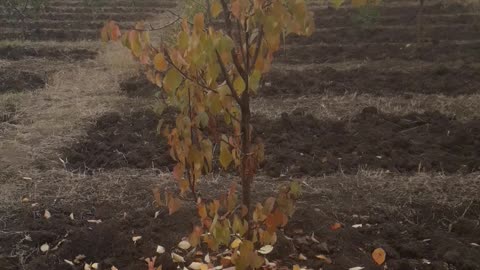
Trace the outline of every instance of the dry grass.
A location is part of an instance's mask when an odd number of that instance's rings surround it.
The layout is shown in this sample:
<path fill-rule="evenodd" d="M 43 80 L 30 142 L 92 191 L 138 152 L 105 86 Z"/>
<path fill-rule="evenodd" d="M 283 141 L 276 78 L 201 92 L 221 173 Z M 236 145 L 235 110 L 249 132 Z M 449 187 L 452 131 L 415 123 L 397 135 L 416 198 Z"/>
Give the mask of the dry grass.
<path fill-rule="evenodd" d="M 8 153 L 0 157 L 2 166 L 7 167 L 28 168 L 37 163 L 43 161 L 48 163 L 43 165 L 48 167 L 58 165 L 59 160 L 55 153 L 58 148 L 67 145 L 83 134 L 85 126 L 93 119 L 106 112 L 118 109 L 125 106 L 134 106 L 130 100 L 119 92 L 118 81 L 119 75 L 128 72 L 136 72 L 136 65 L 121 48 L 114 47 L 108 49 L 94 61 L 78 65 L 68 64 L 50 77 L 46 88 L 32 93 L 14 93 L 1 96 L 0 104 L 15 101 L 15 107 L 19 107 L 22 117 L 18 117 L 17 124 L 6 131 L 0 144 L 0 152 Z"/>

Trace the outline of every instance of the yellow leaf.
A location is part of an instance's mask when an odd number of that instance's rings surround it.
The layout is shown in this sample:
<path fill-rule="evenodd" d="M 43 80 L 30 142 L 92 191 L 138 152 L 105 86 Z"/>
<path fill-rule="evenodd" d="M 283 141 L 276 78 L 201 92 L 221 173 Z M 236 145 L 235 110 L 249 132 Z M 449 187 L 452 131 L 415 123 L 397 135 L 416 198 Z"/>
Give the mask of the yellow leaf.
<path fill-rule="evenodd" d="M 242 240 L 238 238 L 237 238 L 231 243 L 230 247 L 233 249 L 235 249 L 239 247 L 242 242 Z"/>
<path fill-rule="evenodd" d="M 134 31 L 136 30 L 131 30 L 128 35 L 128 39 L 130 47 L 131 50 L 136 57 L 140 57 L 140 56 L 142 52 L 142 47 L 139 39 L 138 32 Z"/>
<path fill-rule="evenodd" d="M 239 95 L 240 95 L 244 92 L 245 88 L 245 83 L 243 79 L 239 76 L 234 80 L 233 84 L 234 88 Z"/>
<path fill-rule="evenodd" d="M 154 65 L 157 70 L 161 72 L 166 71 L 167 69 L 167 63 L 165 59 L 163 54 L 162 53 L 158 53 L 154 58 Z"/>
<path fill-rule="evenodd" d="M 334 8 L 338 9 L 344 2 L 344 0 L 331 0 L 332 5 L 333 3 Z"/>
<path fill-rule="evenodd" d="M 373 260 L 379 265 L 382 265 L 385 261 L 386 257 L 386 253 L 384 249 L 380 248 L 378 248 L 373 251 L 372 256 Z"/>
<path fill-rule="evenodd" d="M 164 88 L 168 91 L 175 91 L 180 85 L 183 79 L 183 77 L 177 70 L 172 68 L 172 69 L 169 70 L 164 78 L 163 83 Z"/>
<path fill-rule="evenodd" d="M 220 162 L 223 168 L 226 169 L 227 169 L 230 164 L 233 160 L 233 158 L 227 143 L 226 143 L 222 141 L 221 143 L 220 152 Z"/>
<path fill-rule="evenodd" d="M 352 0 L 352 6 L 356 7 L 363 6 L 367 4 L 367 0 Z"/>
<path fill-rule="evenodd" d="M 211 14 L 213 18 L 216 18 L 221 13 L 222 9 L 222 8 L 221 4 L 219 0 L 214 0 L 212 4 L 211 5 Z"/>

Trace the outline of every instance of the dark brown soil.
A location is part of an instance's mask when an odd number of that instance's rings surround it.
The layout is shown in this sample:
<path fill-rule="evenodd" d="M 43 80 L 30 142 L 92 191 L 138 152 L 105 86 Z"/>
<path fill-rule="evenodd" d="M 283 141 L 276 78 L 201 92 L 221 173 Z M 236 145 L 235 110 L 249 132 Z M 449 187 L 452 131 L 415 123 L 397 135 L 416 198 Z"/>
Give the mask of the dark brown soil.
<path fill-rule="evenodd" d="M 367 93 L 382 96 L 394 96 L 407 93 L 456 95 L 477 93 L 480 88 L 480 69 L 467 65 L 459 68 L 449 67 L 443 65 L 439 65 L 433 68 L 419 69 L 407 71 L 389 71 L 387 67 L 381 70 L 377 68 L 361 67 L 357 69 L 343 70 L 336 70 L 329 67 L 318 70 L 290 71 L 274 71 L 266 76 L 265 81 L 271 83 L 265 85 L 259 93 L 264 96 L 275 96 L 279 95 L 292 96 L 329 93 L 342 95 L 346 93 Z"/>
<path fill-rule="evenodd" d="M 139 74 L 141 75 L 134 76 L 120 83 L 121 90 L 125 92 L 129 97 L 152 97 L 160 91 L 159 87 L 153 84 L 148 80 L 144 74 Z"/>
<path fill-rule="evenodd" d="M 460 14 L 456 15 L 452 14 L 437 14 L 435 15 L 428 15 L 424 16 L 424 23 L 427 27 L 433 25 L 440 25 L 463 24 L 467 25 L 476 23 L 479 16 L 472 14 Z M 317 16 L 315 20 L 315 24 L 317 28 L 332 27 L 360 27 L 357 21 L 357 16 L 362 16 L 357 12 L 353 12 L 345 16 L 337 16 L 334 12 L 328 17 Z M 417 22 L 416 14 L 405 15 L 385 16 L 380 15 L 372 20 L 372 23 L 364 26 L 376 26 L 381 25 L 385 26 L 392 25 L 402 25 L 415 26 Z"/>
<path fill-rule="evenodd" d="M 109 113 L 99 118 L 96 122 L 87 132 L 87 136 L 83 138 L 77 143 L 62 151 L 67 160 L 67 167 L 72 170 L 84 172 L 91 172 L 95 170 L 127 167 L 134 168 L 172 168 L 174 164 L 169 154 L 167 140 L 157 133 L 157 127 L 159 119 L 154 112 L 149 110 L 145 111 L 134 112 L 123 115 L 119 113 Z M 166 111 L 162 117 L 165 119 L 165 125 L 173 121 L 173 111 Z"/>
<path fill-rule="evenodd" d="M 480 201 L 476 200 L 448 206 L 430 196 L 430 191 L 445 190 L 459 190 L 450 178 L 434 187 L 427 185 L 412 189 L 415 195 L 409 199 L 401 194 L 408 190 L 391 181 L 337 178 L 327 177 L 320 182 L 308 187 L 298 204 L 298 209 L 285 230 L 285 234 L 294 240 L 287 240 L 280 232 L 278 243 L 272 253 L 267 256 L 270 261 L 279 260 L 281 265 L 302 264 L 312 269 L 343 270 L 362 265 L 367 270 L 384 269 L 372 261 L 370 253 L 378 246 L 386 250 L 388 270 L 451 270 L 480 270 L 480 249 L 472 245 L 480 240 Z M 48 270 L 83 269 L 83 263 L 71 268 L 64 260 L 72 260 L 81 253 L 86 256 L 85 262 L 98 262 L 103 269 L 109 269 L 113 264 L 119 269 L 132 270 L 147 269 L 142 258 L 159 256 L 157 265 L 162 264 L 165 270 L 177 269 L 171 264 L 170 253 L 181 239 L 190 232 L 196 218 L 196 212 L 191 204 L 187 204 L 178 212 L 169 217 L 162 209 L 155 220 L 155 213 L 158 209 L 152 206 L 151 186 L 138 177 L 129 182 L 126 188 L 129 192 L 124 201 L 90 201 L 85 203 L 67 204 L 61 199 L 53 201 L 43 201 L 33 209 L 29 204 L 5 217 L 0 236 L 0 270 Z M 48 243 L 52 247 L 65 238 L 57 250 L 51 250 L 46 255 L 39 251 L 41 244 Z M 272 195 L 272 191 L 264 188 L 255 192 L 255 201 Z M 329 265 L 314 257 L 320 254 L 327 256 L 334 262 Z M 154 254 L 158 244 L 165 246 L 167 252 L 163 255 Z M 223 186 L 205 184 L 204 190 L 223 190 Z M 43 212 L 47 207 L 53 216 L 49 220 L 43 219 Z M 329 227 L 336 222 L 341 222 L 343 228 L 333 231 Z M 102 224 L 87 223 L 89 219 L 102 219 Z M 297 258 L 300 252 L 309 259 L 301 262 Z M 141 240 L 134 244 L 131 237 L 141 235 Z M 362 228 L 352 228 L 352 224 L 362 224 Z M 75 221 L 69 218 L 70 213 L 74 213 Z M 312 232 L 318 242 L 311 241 Z M 29 234 L 31 241 L 23 240 Z M 24 258 L 24 266 L 18 262 Z M 312 192 L 310 188 L 319 188 Z"/>
<path fill-rule="evenodd" d="M 415 27 L 405 28 L 398 27 L 394 28 L 379 26 L 380 27 L 363 28 L 359 29 L 355 28 L 346 28 L 317 30 L 310 37 L 298 36 L 293 36 L 287 39 L 287 43 L 292 44 L 310 44 L 327 43 L 331 44 L 338 43 L 367 42 L 375 43 L 394 42 L 400 42 L 411 43 L 416 42 L 417 38 Z M 480 39 L 480 33 L 477 26 L 453 25 L 451 26 L 438 26 L 426 27 L 425 31 L 424 38 L 435 43 L 444 40 L 476 40 Z"/>
<path fill-rule="evenodd" d="M 44 58 L 60 60 L 75 60 L 75 61 L 95 58 L 98 52 L 85 49 L 77 49 L 59 48 L 53 47 L 33 48 L 14 46 L 5 46 L 0 48 L 0 58 L 5 59 L 14 60 L 18 60 L 32 57 L 39 58 Z"/>
<path fill-rule="evenodd" d="M 304 115 L 299 111 L 292 115 L 283 114 L 281 118 L 274 121 L 256 117 L 253 124 L 259 136 L 266 141 L 267 160 L 263 169 L 267 175 L 276 177 L 282 174 L 299 176 L 304 175 L 321 175 L 341 172 L 354 173 L 363 168 L 388 170 L 392 172 L 409 173 L 420 171 L 450 173 L 479 171 L 480 164 L 480 120 L 463 123 L 436 112 L 421 114 L 411 114 L 403 117 L 378 113 L 375 108 L 366 108 L 362 113 L 347 121 L 320 121 L 309 115 Z M 126 167 L 137 168 L 171 168 L 175 164 L 170 157 L 165 139 L 156 134 L 157 117 L 151 111 L 132 113 L 122 117 L 117 113 L 108 114 L 99 119 L 80 142 L 65 150 L 64 155 L 67 159 L 69 169 L 87 172 L 102 169 L 109 169 Z M 162 118 L 168 122 L 172 122 L 174 112 L 169 112 Z"/>
<path fill-rule="evenodd" d="M 7 69 L 0 72 L 0 93 L 8 92 L 12 92 L 33 90 L 44 87 L 46 83 L 44 79 L 37 74 L 23 71 L 11 70 Z"/>
<path fill-rule="evenodd" d="M 381 60 L 390 59 L 413 60 L 420 60 L 432 62 L 444 62 L 461 60 L 470 63 L 480 61 L 480 44 L 476 42 L 465 44 L 458 44 L 441 42 L 436 44 L 424 44 L 420 47 L 413 45 L 407 46 L 404 44 L 380 44 L 376 43 L 366 44 L 326 45 L 316 44 L 304 46 L 295 46 L 279 53 L 276 59 L 277 61 L 295 64 L 326 63 L 331 63 L 355 60 Z"/>
<path fill-rule="evenodd" d="M 434 4 L 429 4 L 425 5 L 424 10 L 424 14 L 432 15 L 433 14 L 447 14 L 464 13 L 468 13 L 472 12 L 471 7 L 466 6 L 458 3 L 449 3 L 445 4 L 438 3 Z M 407 6 L 409 5 L 402 6 L 398 5 L 396 6 L 390 5 L 388 6 L 384 5 L 376 8 L 379 14 L 385 16 L 397 16 L 399 15 L 412 17 L 416 16 L 418 10 L 418 6 Z M 314 11 L 315 15 L 319 17 L 325 16 L 329 16 L 333 14 L 340 16 L 347 16 L 352 14 L 356 12 L 357 8 L 343 8 L 336 10 L 332 8 L 325 9 L 323 8 L 320 9 L 314 4 L 311 5 L 311 10 Z"/>
<path fill-rule="evenodd" d="M 355 174 L 361 168 L 380 169 L 403 173 L 422 171 L 438 171 L 447 173 L 480 171 L 480 120 L 473 120 L 467 123 L 462 123 L 436 112 L 398 116 L 379 113 L 375 107 L 365 108 L 360 114 L 348 121 L 321 121 L 310 115 L 304 115 L 299 111 L 293 115 L 283 114 L 280 119 L 274 121 L 257 118 L 254 123 L 260 136 L 266 141 L 267 160 L 264 169 L 268 175 L 277 176 L 281 174 L 296 175 L 321 175 L 340 172 Z"/>
<path fill-rule="evenodd" d="M 36 41 L 54 40 L 57 41 L 72 41 L 89 40 L 100 39 L 100 32 L 97 30 L 89 30 L 81 31 L 77 30 L 57 29 L 36 29 L 34 30 L 29 30 L 24 33 L 20 30 L 11 32 L 6 32 L 0 33 L 0 39 L 12 40 L 24 38 L 29 40 Z"/>
<path fill-rule="evenodd" d="M 34 211 L 33 216 L 28 207 L 14 214 L 19 222 L 16 226 L 16 230 L 25 230 L 33 241 L 21 241 L 23 234 L 0 234 L 0 254 L 9 254 L 11 247 L 18 251 L 25 250 L 35 250 L 22 269 L 17 259 L 12 260 L 0 255 L 0 270 L 49 270 L 84 269 L 83 264 L 72 267 L 66 263 L 64 259 L 72 261 L 80 254 L 86 255 L 85 262 L 91 263 L 96 262 L 102 265 L 102 269 L 109 269 L 113 264 L 120 269 L 131 270 L 146 269 L 145 262 L 140 258 L 148 256 L 158 256 L 157 262 L 163 264 L 165 269 L 174 269 L 168 250 L 162 257 L 154 253 L 159 243 L 169 249 L 176 245 L 192 228 L 192 223 L 197 220 L 194 209 L 185 207 L 170 217 L 166 211 L 162 211 L 156 220 L 154 216 L 157 209 L 152 204 L 151 191 L 140 188 L 132 181 L 130 189 L 140 196 L 134 197 L 134 209 L 132 204 L 110 203 L 93 203 L 72 205 L 48 206 L 53 217 L 48 220 L 44 219 L 40 211 Z M 50 243 L 51 247 L 63 239 L 67 240 L 61 244 L 59 250 L 50 252 L 46 255 L 41 255 L 37 248 L 45 243 Z M 132 237 L 140 234 L 144 238 L 134 245 Z M 87 223 L 89 219 L 96 220 L 101 219 L 103 223 L 97 224 Z M 69 219 L 70 212 L 75 214 L 76 220 Z"/>

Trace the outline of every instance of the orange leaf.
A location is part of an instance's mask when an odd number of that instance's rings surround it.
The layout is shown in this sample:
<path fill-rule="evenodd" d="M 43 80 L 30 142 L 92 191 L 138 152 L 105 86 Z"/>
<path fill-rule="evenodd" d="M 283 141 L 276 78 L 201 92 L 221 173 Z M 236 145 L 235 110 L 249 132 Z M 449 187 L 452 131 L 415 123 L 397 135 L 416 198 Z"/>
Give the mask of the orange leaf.
<path fill-rule="evenodd" d="M 337 223 L 332 224 L 330 227 L 330 229 L 334 231 L 339 229 L 343 226 L 341 224 L 337 222 Z"/>
<path fill-rule="evenodd" d="M 197 205 L 198 213 L 198 214 L 202 220 L 208 217 L 206 208 L 205 203 L 202 202 Z"/>
<path fill-rule="evenodd" d="M 119 26 L 115 24 L 113 24 L 110 30 L 111 30 L 110 34 L 111 40 L 115 41 L 119 39 L 121 36 L 121 32 Z"/>
<path fill-rule="evenodd" d="M 157 204 L 157 207 L 159 207 L 163 205 L 162 200 L 161 201 L 160 189 L 157 187 L 152 190 L 156 204 Z"/>
<path fill-rule="evenodd" d="M 236 17 L 238 20 L 240 17 L 241 10 L 240 1 L 238 0 L 233 0 L 231 3 L 231 12 L 235 18 Z"/>
<path fill-rule="evenodd" d="M 382 265 L 385 261 L 386 257 L 386 253 L 384 249 L 380 248 L 378 248 L 373 251 L 372 256 L 373 260 L 379 265 Z"/>
<path fill-rule="evenodd" d="M 171 215 L 179 210 L 181 206 L 181 200 L 178 198 L 174 197 L 171 193 L 167 193 L 167 206 L 169 210 L 169 215 Z"/>
<path fill-rule="evenodd" d="M 203 31 L 204 27 L 205 27 L 204 22 L 204 17 L 203 13 L 197 13 L 194 17 L 194 29 L 196 32 L 200 32 Z"/>
<path fill-rule="evenodd" d="M 163 54 L 162 53 L 158 53 L 154 58 L 154 64 L 156 69 L 161 72 L 166 71 L 167 67 L 167 62 L 166 62 Z"/>

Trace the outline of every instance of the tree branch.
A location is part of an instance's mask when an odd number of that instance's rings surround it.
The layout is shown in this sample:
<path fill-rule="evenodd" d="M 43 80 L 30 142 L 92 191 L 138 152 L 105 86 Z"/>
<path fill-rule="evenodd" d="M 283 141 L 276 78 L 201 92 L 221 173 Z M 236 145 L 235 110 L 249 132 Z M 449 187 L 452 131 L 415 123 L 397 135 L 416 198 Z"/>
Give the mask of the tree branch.
<path fill-rule="evenodd" d="M 218 92 L 217 90 L 210 87 L 201 83 L 197 80 L 194 79 L 190 77 L 178 67 L 175 65 L 171 59 L 171 58 L 167 51 L 165 50 L 164 54 L 167 56 L 165 59 L 168 63 L 180 73 L 186 79 L 193 82 L 199 86 L 205 89 L 213 92 L 218 94 Z"/>
<path fill-rule="evenodd" d="M 252 60 L 254 60 L 249 64 L 251 64 L 249 67 L 250 71 L 254 67 L 258 58 L 261 46 L 261 42 L 262 42 L 264 32 L 263 31 L 263 25 L 261 25 L 260 28 L 260 32 L 257 38 L 256 47 L 253 58 Z"/>
<path fill-rule="evenodd" d="M 230 79 L 226 68 L 225 65 L 222 60 L 220 55 L 216 49 L 215 51 L 217 58 L 217 60 L 221 68 L 222 74 L 224 75 L 226 82 L 228 86 L 231 91 L 232 95 L 239 105 L 241 104 L 240 98 L 239 97 L 235 89 L 234 88 L 233 84 Z"/>

